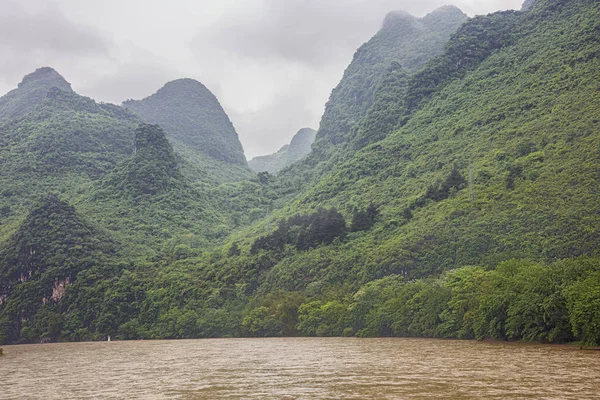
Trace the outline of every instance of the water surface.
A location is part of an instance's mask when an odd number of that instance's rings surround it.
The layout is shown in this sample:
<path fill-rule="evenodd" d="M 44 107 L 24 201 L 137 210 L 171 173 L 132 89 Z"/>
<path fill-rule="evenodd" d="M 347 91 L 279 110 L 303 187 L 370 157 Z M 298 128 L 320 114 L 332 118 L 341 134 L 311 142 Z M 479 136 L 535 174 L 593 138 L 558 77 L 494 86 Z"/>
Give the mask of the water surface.
<path fill-rule="evenodd" d="M 600 398 L 600 352 L 583 351 L 571 346 L 562 346 L 409 339 L 303 338 L 283 339 L 234 339 L 76 343 L 11 346 L 4 346 L 5 356 L 0 358 L 0 399 L 243 399 L 596 399 Z"/>

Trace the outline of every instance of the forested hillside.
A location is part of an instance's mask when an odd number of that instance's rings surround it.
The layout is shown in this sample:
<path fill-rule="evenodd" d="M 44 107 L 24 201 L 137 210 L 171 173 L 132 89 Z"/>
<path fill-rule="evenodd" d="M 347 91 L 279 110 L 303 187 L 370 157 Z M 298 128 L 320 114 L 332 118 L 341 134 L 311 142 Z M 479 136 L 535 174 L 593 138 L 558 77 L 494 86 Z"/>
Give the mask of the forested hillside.
<path fill-rule="evenodd" d="M 123 108 L 107 104 L 101 104 L 73 92 L 67 82 L 55 71 L 50 68 L 42 68 L 24 78 L 15 90 L 0 98 L 0 110 L 10 110 L 14 117 L 0 123 L 0 238 L 8 234 L 18 220 L 26 213 L 40 195 L 53 191 L 74 196 L 81 187 L 109 172 L 119 162 L 125 159 L 132 150 L 133 133 L 135 128 L 141 121 L 134 115 Z"/>
<path fill-rule="evenodd" d="M 309 128 L 303 128 L 296 133 L 289 144 L 284 146 L 276 153 L 264 156 L 259 156 L 254 158 L 248 162 L 249 167 L 256 172 L 268 172 L 271 174 L 276 174 L 282 169 L 289 166 L 305 157 L 311 150 L 311 146 L 315 139 L 316 131 Z"/>
<path fill-rule="evenodd" d="M 379 90 L 381 85 L 399 75 L 404 76 L 416 73 L 424 67 L 427 62 L 444 51 L 444 47 L 450 37 L 468 17 L 455 6 L 444 6 L 421 18 L 417 18 L 403 11 L 390 12 L 386 17 L 379 32 L 358 49 L 340 82 L 333 90 L 327 103 L 320 124 L 313 147 L 313 152 L 287 172 L 283 172 L 286 190 L 295 192 L 315 182 L 334 165 L 350 156 L 346 149 L 356 136 L 356 126 L 369 110 L 374 102 L 374 93 Z M 400 86 L 396 91 L 403 91 Z"/>
<path fill-rule="evenodd" d="M 47 67 L 42 67 L 24 77 L 21 83 L 19 83 L 18 87 L 0 98 L 0 121 L 6 120 L 25 115 L 36 106 L 45 100 L 49 89 L 55 87 L 65 92 L 72 92 L 71 85 L 59 74 L 51 68 Z"/>
<path fill-rule="evenodd" d="M 109 335 L 120 339 L 252 336 L 402 336 L 566 342 L 577 341 L 586 346 L 600 345 L 600 210 L 597 197 L 600 192 L 600 4 L 592 0 L 537 0 L 521 11 L 501 12 L 468 20 L 454 8 L 444 8 L 419 20 L 397 12 L 388 17 L 377 37 L 360 49 L 330 100 L 310 156 L 275 175 L 259 173 L 257 179 L 215 186 L 191 179 L 182 171 L 186 159 L 177 157 L 160 126 L 144 124 L 130 131 L 131 151 L 117 158 L 93 183 L 65 185 L 62 194 L 75 208 L 55 198 L 45 199 L 28 213 L 6 218 L 0 254 L 0 342 L 33 342 L 41 340 L 100 340 Z M 403 53 L 408 42 L 422 50 L 426 26 L 444 27 L 444 21 L 455 24 L 454 32 L 446 25 L 448 40 L 436 54 Z M 343 90 L 365 83 L 369 97 L 364 104 Z M 19 119 L 3 124 L 5 143 L 17 143 L 19 128 L 6 128 Z M 77 238 L 66 237 L 56 215 L 63 215 Z M 2 195 L 8 204 L 18 203 L 13 192 Z M 387 54 L 385 58 L 362 58 L 365 53 Z M 89 175 L 103 170 L 91 162 Z M 24 151 L 15 161 L 27 165 Z M 50 247 L 36 247 L 42 236 Z M 364 78 L 351 79 L 355 67 Z M 69 168 L 54 173 L 71 177 Z M 77 165 L 80 153 L 69 154 Z M 4 175 L 6 184 L 17 185 Z"/>
<path fill-rule="evenodd" d="M 164 129 L 177 152 L 182 155 L 187 165 L 183 165 L 184 173 L 192 180 L 198 180 L 212 184 L 250 179 L 252 175 L 247 165 L 243 149 L 233 125 L 217 99 L 202 83 L 192 79 L 179 79 L 166 84 L 154 94 L 142 100 L 128 100 L 123 103 L 124 107 L 138 114 L 144 122 L 159 125 Z"/>

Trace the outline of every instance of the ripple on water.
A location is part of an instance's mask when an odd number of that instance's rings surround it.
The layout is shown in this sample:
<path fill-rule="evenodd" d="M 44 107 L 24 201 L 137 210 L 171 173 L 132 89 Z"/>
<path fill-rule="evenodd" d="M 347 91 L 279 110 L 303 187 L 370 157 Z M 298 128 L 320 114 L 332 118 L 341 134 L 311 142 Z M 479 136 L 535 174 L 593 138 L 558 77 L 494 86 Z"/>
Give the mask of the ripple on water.
<path fill-rule="evenodd" d="M 0 361 L 1 399 L 157 399 L 467 399 L 597 399 L 600 392 L 600 353 L 583 351 L 569 346 L 561 346 L 410 339 L 302 338 L 279 339 L 228 339 L 161 341 L 144 341 L 5 346 L 5 355 Z"/>

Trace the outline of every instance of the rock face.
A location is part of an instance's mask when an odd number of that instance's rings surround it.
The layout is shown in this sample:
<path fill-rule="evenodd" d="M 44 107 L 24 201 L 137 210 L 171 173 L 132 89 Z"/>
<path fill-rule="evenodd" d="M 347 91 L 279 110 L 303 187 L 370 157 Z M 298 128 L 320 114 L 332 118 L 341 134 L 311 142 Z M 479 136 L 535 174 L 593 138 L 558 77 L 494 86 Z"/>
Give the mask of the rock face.
<path fill-rule="evenodd" d="M 0 121 L 18 117 L 25 115 L 36 106 L 44 101 L 48 93 L 51 88 L 57 88 L 65 92 L 72 92 L 71 86 L 60 74 L 50 67 L 42 67 L 32 73 L 25 76 L 17 88 L 0 98 Z"/>
<path fill-rule="evenodd" d="M 117 245 L 106 233 L 79 216 L 74 208 L 54 195 L 45 195 L 33 208 L 12 236 L 5 242 L 0 244 L 0 297 L 4 306 L 0 311 L 0 318 L 4 318 L 9 328 L 0 334 L 5 340 L 16 340 L 22 329 L 44 305 L 52 305 L 60 302 L 65 295 L 67 288 L 74 283 L 80 273 L 98 265 L 102 265 L 117 253 Z"/>
<path fill-rule="evenodd" d="M 248 162 L 249 167 L 256 172 L 268 172 L 273 174 L 301 159 L 311 151 L 311 146 L 315 139 L 316 131 L 310 128 L 304 128 L 296 133 L 289 144 L 282 147 L 278 152 L 269 155 L 256 157 Z"/>
<path fill-rule="evenodd" d="M 164 130 L 176 149 L 191 149 L 204 154 L 216 160 L 238 165 L 246 166 L 246 161 L 241 143 L 233 125 L 217 99 L 202 83 L 192 79 L 180 79 L 168 83 L 154 94 L 142 100 L 130 100 L 123 102 L 124 106 L 140 115 L 145 122 L 160 125 Z"/>

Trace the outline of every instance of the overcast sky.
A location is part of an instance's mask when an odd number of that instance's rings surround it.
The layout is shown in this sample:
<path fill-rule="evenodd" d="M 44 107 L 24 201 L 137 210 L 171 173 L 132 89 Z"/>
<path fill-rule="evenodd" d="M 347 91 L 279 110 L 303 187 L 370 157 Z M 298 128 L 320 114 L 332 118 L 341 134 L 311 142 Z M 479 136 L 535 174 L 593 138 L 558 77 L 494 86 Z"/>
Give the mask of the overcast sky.
<path fill-rule="evenodd" d="M 201 81 L 216 95 L 234 123 L 248 158 L 273 152 L 288 142 L 296 131 L 305 126 L 316 129 L 331 89 L 338 83 L 355 50 L 377 31 L 386 13 L 392 10 L 403 10 L 419 17 L 445 4 L 454 4 L 471 16 L 506 9 L 519 9 L 523 0 L 361 0 L 38 0 L 0 0 L 0 94 L 13 89 L 23 76 L 41 66 L 51 66 L 64 76 L 78 93 L 103 101 L 119 104 L 129 98 L 140 99 L 153 93 L 170 80 L 188 76 Z"/>

